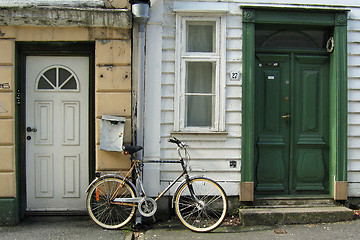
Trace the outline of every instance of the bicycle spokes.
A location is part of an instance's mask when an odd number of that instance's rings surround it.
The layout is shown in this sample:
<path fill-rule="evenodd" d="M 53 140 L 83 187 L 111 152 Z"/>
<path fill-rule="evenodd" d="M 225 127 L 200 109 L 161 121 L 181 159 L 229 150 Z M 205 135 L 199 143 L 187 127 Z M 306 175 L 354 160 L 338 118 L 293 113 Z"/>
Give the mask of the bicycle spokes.
<path fill-rule="evenodd" d="M 109 229 L 114 229 L 119 228 L 123 226 L 129 222 L 132 218 L 135 212 L 135 204 L 115 204 L 110 200 L 113 198 L 134 198 L 136 197 L 134 188 L 132 189 L 131 185 L 118 178 L 112 178 L 108 177 L 110 178 L 105 178 L 95 183 L 93 187 L 89 191 L 87 199 L 87 207 L 90 217 L 99 225 L 104 228 Z"/>
<path fill-rule="evenodd" d="M 188 184 L 183 184 L 175 197 L 176 202 L 176 212 L 182 223 L 193 231 L 202 232 L 211 231 L 221 224 L 225 217 L 227 209 L 227 198 L 222 188 L 215 182 L 206 178 L 192 178 Z"/>

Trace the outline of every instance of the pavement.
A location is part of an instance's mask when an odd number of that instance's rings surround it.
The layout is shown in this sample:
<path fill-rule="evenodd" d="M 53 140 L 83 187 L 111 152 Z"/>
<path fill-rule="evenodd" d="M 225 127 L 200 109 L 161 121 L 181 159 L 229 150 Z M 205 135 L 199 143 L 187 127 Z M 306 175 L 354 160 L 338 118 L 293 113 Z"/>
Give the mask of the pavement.
<path fill-rule="evenodd" d="M 248 227 L 232 225 L 229 221 L 210 233 L 196 233 L 189 230 L 182 226 L 179 220 L 174 219 L 170 221 L 166 221 L 154 224 L 152 227 L 145 232 L 139 232 L 139 240 L 177 240 L 182 239 L 187 240 L 198 239 L 229 240 L 248 240 L 262 240 L 275 239 L 298 240 L 306 240 L 311 239 L 322 240 L 337 239 L 341 240 L 348 239 L 360 239 L 360 219 L 352 221 L 327 224 L 286 225 L 276 226 L 254 226 Z"/>
<path fill-rule="evenodd" d="M 13 240 L 37 240 L 41 239 L 62 240 L 73 239 L 71 240 L 84 239 L 88 240 L 103 239 L 131 240 L 132 233 L 132 229 L 128 227 L 120 230 L 105 230 L 94 223 L 89 216 L 61 216 L 57 217 L 51 216 L 39 216 L 27 218 L 18 225 L 14 226 L 0 226 L 0 239 Z"/>
<path fill-rule="evenodd" d="M 184 239 L 188 240 L 195 239 L 212 239 L 217 240 L 246 239 L 256 240 L 279 239 L 301 240 L 314 239 L 318 240 L 341 239 L 360 239 L 360 219 L 344 222 L 324 224 L 289 225 L 273 226 L 253 226 L 249 227 L 239 226 L 239 219 L 231 218 L 227 219 L 219 228 L 209 233 L 196 233 L 191 231 L 184 227 L 176 217 L 171 218 L 171 220 L 158 221 L 154 223 L 141 226 L 136 232 L 130 227 L 124 228 L 120 230 L 105 230 L 95 224 L 86 216 L 78 217 L 34 217 L 28 218 L 16 226 L 0 226 L 0 239 L 14 240 L 51 239 L 95 239 L 138 240 L 173 240 Z"/>

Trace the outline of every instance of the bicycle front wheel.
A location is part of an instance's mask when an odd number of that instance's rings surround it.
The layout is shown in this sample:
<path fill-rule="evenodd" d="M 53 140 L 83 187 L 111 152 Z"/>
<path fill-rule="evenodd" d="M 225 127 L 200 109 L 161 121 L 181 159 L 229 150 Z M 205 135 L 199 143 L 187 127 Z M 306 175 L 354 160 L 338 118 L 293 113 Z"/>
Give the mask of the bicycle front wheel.
<path fill-rule="evenodd" d="M 225 193 L 221 186 L 214 181 L 207 178 L 199 177 L 190 179 L 189 185 L 184 182 L 179 188 L 175 196 L 175 204 L 176 214 L 184 225 L 190 229 L 197 232 L 207 232 L 216 228 L 224 221 L 227 210 L 227 198 Z M 189 188 L 192 188 L 194 193 L 195 198 L 191 196 Z"/>
<path fill-rule="evenodd" d="M 110 178 L 105 178 L 95 183 L 89 190 L 86 203 L 89 214 L 93 221 L 103 228 L 108 229 L 116 229 L 122 227 L 128 223 L 132 218 L 134 214 L 136 206 L 132 204 L 123 205 L 125 204 L 116 204 L 111 201 L 115 198 L 135 198 L 136 196 L 134 189 L 126 182 L 121 179 L 117 178 L 109 177 Z"/>

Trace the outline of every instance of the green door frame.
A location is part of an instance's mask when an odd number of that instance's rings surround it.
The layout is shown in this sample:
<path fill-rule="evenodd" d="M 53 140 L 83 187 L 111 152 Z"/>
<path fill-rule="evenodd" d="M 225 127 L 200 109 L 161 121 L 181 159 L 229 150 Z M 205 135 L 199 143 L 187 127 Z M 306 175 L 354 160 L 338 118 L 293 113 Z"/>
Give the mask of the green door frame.
<path fill-rule="evenodd" d="M 255 24 L 279 25 L 323 27 L 332 27 L 334 32 L 333 34 L 335 45 L 334 50 L 330 55 L 330 70 L 329 129 L 329 186 L 330 196 L 337 200 L 347 200 L 347 124 L 347 10 L 341 10 L 298 9 L 286 8 L 265 8 L 247 6 L 243 8 L 243 51 L 242 92 L 242 141 L 240 201 L 254 201 L 255 161 L 255 79 Z"/>

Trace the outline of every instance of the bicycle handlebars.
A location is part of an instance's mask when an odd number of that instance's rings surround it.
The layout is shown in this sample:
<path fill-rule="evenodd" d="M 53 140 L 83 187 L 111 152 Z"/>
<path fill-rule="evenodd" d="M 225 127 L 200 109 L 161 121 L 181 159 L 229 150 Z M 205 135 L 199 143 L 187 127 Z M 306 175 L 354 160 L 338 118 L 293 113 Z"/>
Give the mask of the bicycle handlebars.
<path fill-rule="evenodd" d="M 181 141 L 174 137 L 172 138 L 170 138 L 169 137 L 168 142 L 177 143 L 175 144 L 180 144 L 181 142 Z"/>
<path fill-rule="evenodd" d="M 174 137 L 171 138 L 170 139 L 169 137 L 168 142 L 174 143 L 178 145 L 178 147 L 181 147 L 182 148 L 186 146 L 187 145 L 176 138 Z"/>

